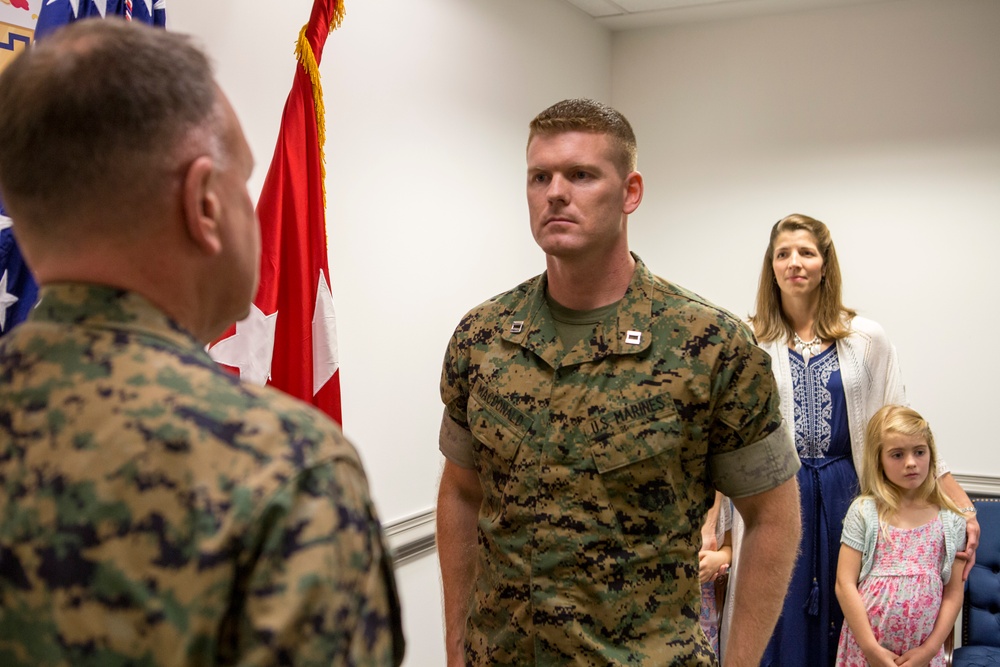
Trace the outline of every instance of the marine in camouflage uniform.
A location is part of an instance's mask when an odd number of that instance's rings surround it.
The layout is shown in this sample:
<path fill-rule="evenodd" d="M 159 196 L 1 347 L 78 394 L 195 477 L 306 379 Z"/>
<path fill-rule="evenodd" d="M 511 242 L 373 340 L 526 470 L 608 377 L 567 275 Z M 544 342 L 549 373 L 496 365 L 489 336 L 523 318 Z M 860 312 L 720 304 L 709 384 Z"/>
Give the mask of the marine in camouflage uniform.
<path fill-rule="evenodd" d="M 698 553 L 701 525 L 717 488 L 734 497 L 766 491 L 793 477 L 799 464 L 780 414 L 768 358 L 737 319 L 693 294 L 656 277 L 635 256 L 636 268 L 625 296 L 588 338 L 564 350 L 546 296 L 545 273 L 475 308 L 462 319 L 448 346 L 440 387 L 447 414 L 469 437 L 442 439 L 441 450 L 453 464 L 477 470 L 484 493 L 478 524 L 479 551 L 473 597 L 465 638 L 467 659 L 471 665 L 713 665 L 717 659 L 699 627 Z"/>
<path fill-rule="evenodd" d="M 272 389 L 245 384 L 217 367 L 197 340 L 140 296 L 116 289 L 78 284 L 44 286 L 41 300 L 28 321 L 0 341 L 0 662 L 5 667 L 141 665 L 399 665 L 403 649 L 399 610 L 390 564 L 358 455 L 333 423 L 315 409 Z"/>

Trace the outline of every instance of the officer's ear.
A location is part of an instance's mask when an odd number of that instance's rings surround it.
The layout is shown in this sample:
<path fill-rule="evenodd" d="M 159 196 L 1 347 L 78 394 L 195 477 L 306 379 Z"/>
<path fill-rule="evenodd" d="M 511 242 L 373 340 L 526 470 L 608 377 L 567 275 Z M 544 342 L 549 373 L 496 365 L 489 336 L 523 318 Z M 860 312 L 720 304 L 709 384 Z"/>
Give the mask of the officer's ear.
<path fill-rule="evenodd" d="M 215 180 L 214 159 L 206 154 L 195 159 L 187 169 L 183 182 L 182 205 L 185 227 L 189 237 L 200 249 L 210 255 L 216 255 L 221 251 L 220 220 L 221 210 L 220 199 L 214 190 Z"/>

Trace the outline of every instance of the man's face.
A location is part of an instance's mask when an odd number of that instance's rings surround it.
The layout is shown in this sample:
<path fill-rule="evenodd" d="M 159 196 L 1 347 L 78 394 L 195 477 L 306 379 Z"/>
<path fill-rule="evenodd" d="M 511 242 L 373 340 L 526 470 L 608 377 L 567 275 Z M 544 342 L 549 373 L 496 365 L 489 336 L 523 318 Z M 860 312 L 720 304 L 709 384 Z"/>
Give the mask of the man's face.
<path fill-rule="evenodd" d="M 223 146 L 223 158 L 218 161 L 214 177 L 221 207 L 224 260 L 222 264 L 228 274 L 220 277 L 227 288 L 227 299 L 233 311 L 229 322 L 243 318 L 247 315 L 258 285 L 261 247 L 260 229 L 247 185 L 254 166 L 252 154 L 235 113 L 227 100 L 221 96 L 221 102 L 224 108 L 221 138 Z"/>
<path fill-rule="evenodd" d="M 537 135 L 530 142 L 527 152 L 527 195 L 532 233 L 537 243 L 546 254 L 560 258 L 571 259 L 610 251 L 620 244 L 627 248 L 625 215 L 636 208 L 629 201 L 629 178 L 636 173 L 622 177 L 612 159 L 613 149 L 611 140 L 606 134 L 572 131 L 557 134 Z"/>

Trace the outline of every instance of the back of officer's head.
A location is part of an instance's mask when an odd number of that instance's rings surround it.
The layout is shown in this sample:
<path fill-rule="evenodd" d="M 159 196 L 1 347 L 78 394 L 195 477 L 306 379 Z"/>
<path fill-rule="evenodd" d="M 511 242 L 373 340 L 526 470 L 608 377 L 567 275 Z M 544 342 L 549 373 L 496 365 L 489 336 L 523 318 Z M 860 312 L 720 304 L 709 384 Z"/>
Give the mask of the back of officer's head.
<path fill-rule="evenodd" d="M 206 150 L 203 144 L 216 142 L 217 90 L 209 61 L 187 37 L 145 25 L 109 18 L 80 20 L 58 30 L 17 57 L 0 76 L 0 193 L 19 233 L 56 232 L 59 226 L 100 220 L 124 208 L 140 208 L 162 199 L 161 192 L 182 175 L 186 163 Z"/>

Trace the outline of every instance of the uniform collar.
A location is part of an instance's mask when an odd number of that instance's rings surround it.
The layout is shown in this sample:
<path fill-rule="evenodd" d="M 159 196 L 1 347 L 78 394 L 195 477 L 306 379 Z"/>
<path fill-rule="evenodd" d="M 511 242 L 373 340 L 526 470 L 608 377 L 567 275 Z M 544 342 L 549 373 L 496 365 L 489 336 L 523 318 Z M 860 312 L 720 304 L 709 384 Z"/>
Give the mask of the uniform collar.
<path fill-rule="evenodd" d="M 43 286 L 40 290 L 38 303 L 28 316 L 28 321 L 67 324 L 103 329 L 123 330 L 134 333 L 155 336 L 183 349 L 196 349 L 204 353 L 204 348 L 193 335 L 170 318 L 145 298 L 134 292 L 102 285 L 79 283 L 56 283 Z"/>
<path fill-rule="evenodd" d="M 639 257 L 633 253 L 635 268 L 629 285 L 624 296 L 618 303 L 615 330 L 609 335 L 600 337 L 596 344 L 591 346 L 589 353 L 575 354 L 568 358 L 558 340 L 550 311 L 545 296 L 547 273 L 542 274 L 529 283 L 523 298 L 512 309 L 511 313 L 502 324 L 502 338 L 533 352 L 554 368 L 571 364 L 592 361 L 611 355 L 635 354 L 646 350 L 651 343 L 651 331 L 654 277 Z"/>

